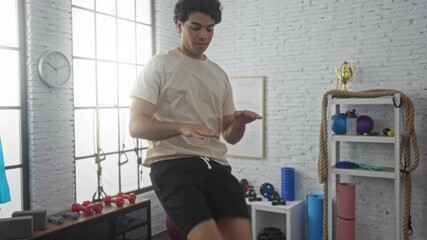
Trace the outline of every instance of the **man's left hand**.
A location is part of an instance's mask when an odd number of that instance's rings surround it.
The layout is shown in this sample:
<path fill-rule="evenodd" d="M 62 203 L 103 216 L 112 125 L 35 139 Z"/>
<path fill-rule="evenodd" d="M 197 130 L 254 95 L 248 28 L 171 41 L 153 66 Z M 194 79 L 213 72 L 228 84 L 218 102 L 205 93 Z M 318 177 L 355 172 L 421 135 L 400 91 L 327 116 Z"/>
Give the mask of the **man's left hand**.
<path fill-rule="evenodd" d="M 245 125 L 254 121 L 262 119 L 262 116 L 254 112 L 247 110 L 243 110 L 241 111 L 236 111 L 234 115 L 235 124 L 240 125 Z"/>

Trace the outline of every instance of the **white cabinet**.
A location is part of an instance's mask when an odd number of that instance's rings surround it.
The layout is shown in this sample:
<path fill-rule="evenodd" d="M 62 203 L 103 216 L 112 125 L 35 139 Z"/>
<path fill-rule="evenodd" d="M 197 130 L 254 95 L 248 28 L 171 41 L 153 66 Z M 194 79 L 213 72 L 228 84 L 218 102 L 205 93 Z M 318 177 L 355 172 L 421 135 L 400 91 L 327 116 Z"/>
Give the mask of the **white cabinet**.
<path fill-rule="evenodd" d="M 336 232 L 333 228 L 332 222 L 336 218 L 333 207 L 332 200 L 336 191 L 336 185 L 339 183 L 342 176 L 351 176 L 366 177 L 390 179 L 394 185 L 394 195 L 396 219 L 395 233 L 396 239 L 402 239 L 402 216 L 401 181 L 402 175 L 400 172 L 400 147 L 402 130 L 401 123 L 401 108 L 397 107 L 393 107 L 394 111 L 393 116 L 393 126 L 394 136 L 381 136 L 382 132 L 377 136 L 351 135 L 339 135 L 332 132 L 331 127 L 328 127 L 328 189 L 329 187 L 327 202 L 328 200 L 328 240 L 336 239 L 334 237 Z M 357 168 L 358 169 L 350 169 L 334 168 L 337 162 L 342 161 L 341 156 L 341 142 L 357 142 L 377 144 L 392 144 L 394 149 L 393 158 L 388 166 L 383 166 L 382 170 L 378 171 L 374 171 Z M 334 114 L 340 112 L 340 107 L 344 105 L 352 109 L 352 105 L 362 105 L 369 108 L 369 105 L 391 105 L 400 103 L 400 95 L 396 93 L 393 97 L 361 98 L 336 98 L 328 95 L 328 110 L 327 114 L 328 124 L 327 126 L 331 126 L 331 119 Z M 357 161 L 363 163 L 363 159 L 357 159 Z"/>
<path fill-rule="evenodd" d="M 304 230 L 305 208 L 304 201 L 299 200 L 293 201 L 287 201 L 285 205 L 272 205 L 270 201 L 261 201 L 247 202 L 251 209 L 252 230 L 253 240 L 257 239 L 258 234 L 260 234 L 265 228 L 270 227 L 275 227 L 281 229 L 281 231 L 285 233 L 287 240 L 300 240 L 304 239 Z"/>

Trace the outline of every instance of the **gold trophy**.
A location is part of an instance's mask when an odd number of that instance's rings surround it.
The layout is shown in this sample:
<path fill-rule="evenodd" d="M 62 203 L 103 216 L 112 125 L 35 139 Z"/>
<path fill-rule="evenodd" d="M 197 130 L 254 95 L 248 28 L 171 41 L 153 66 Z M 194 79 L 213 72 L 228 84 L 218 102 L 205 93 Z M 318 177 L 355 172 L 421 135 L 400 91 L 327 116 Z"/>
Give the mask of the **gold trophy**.
<path fill-rule="evenodd" d="M 356 68 L 349 63 L 350 62 L 345 61 L 344 62 L 341 66 L 342 67 L 336 67 L 335 70 L 336 74 L 338 78 L 337 80 L 337 84 L 336 88 L 338 89 L 339 84 L 341 81 L 341 90 L 343 91 L 347 91 L 347 85 L 352 77 L 354 73 L 355 69 Z"/>

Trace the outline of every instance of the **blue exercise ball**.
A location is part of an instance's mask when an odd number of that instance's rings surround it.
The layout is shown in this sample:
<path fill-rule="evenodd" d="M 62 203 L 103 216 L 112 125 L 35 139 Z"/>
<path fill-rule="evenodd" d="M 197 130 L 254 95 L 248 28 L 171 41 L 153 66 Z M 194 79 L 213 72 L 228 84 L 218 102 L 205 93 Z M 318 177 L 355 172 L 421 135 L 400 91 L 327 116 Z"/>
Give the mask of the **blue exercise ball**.
<path fill-rule="evenodd" d="M 331 122 L 332 127 L 332 131 L 337 134 L 345 134 L 347 126 L 346 125 L 346 115 L 343 113 L 337 113 L 332 116 L 332 124 Z"/>

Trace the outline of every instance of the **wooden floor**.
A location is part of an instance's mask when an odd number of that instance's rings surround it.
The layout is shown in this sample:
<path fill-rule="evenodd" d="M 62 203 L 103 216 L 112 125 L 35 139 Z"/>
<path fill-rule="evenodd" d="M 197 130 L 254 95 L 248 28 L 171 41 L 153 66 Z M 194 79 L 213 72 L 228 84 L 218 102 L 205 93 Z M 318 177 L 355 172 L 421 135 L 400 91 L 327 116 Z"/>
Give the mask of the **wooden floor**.
<path fill-rule="evenodd" d="M 163 232 L 158 234 L 157 234 L 153 236 L 152 235 L 152 240 L 171 240 L 171 239 L 168 235 L 166 231 Z"/>

